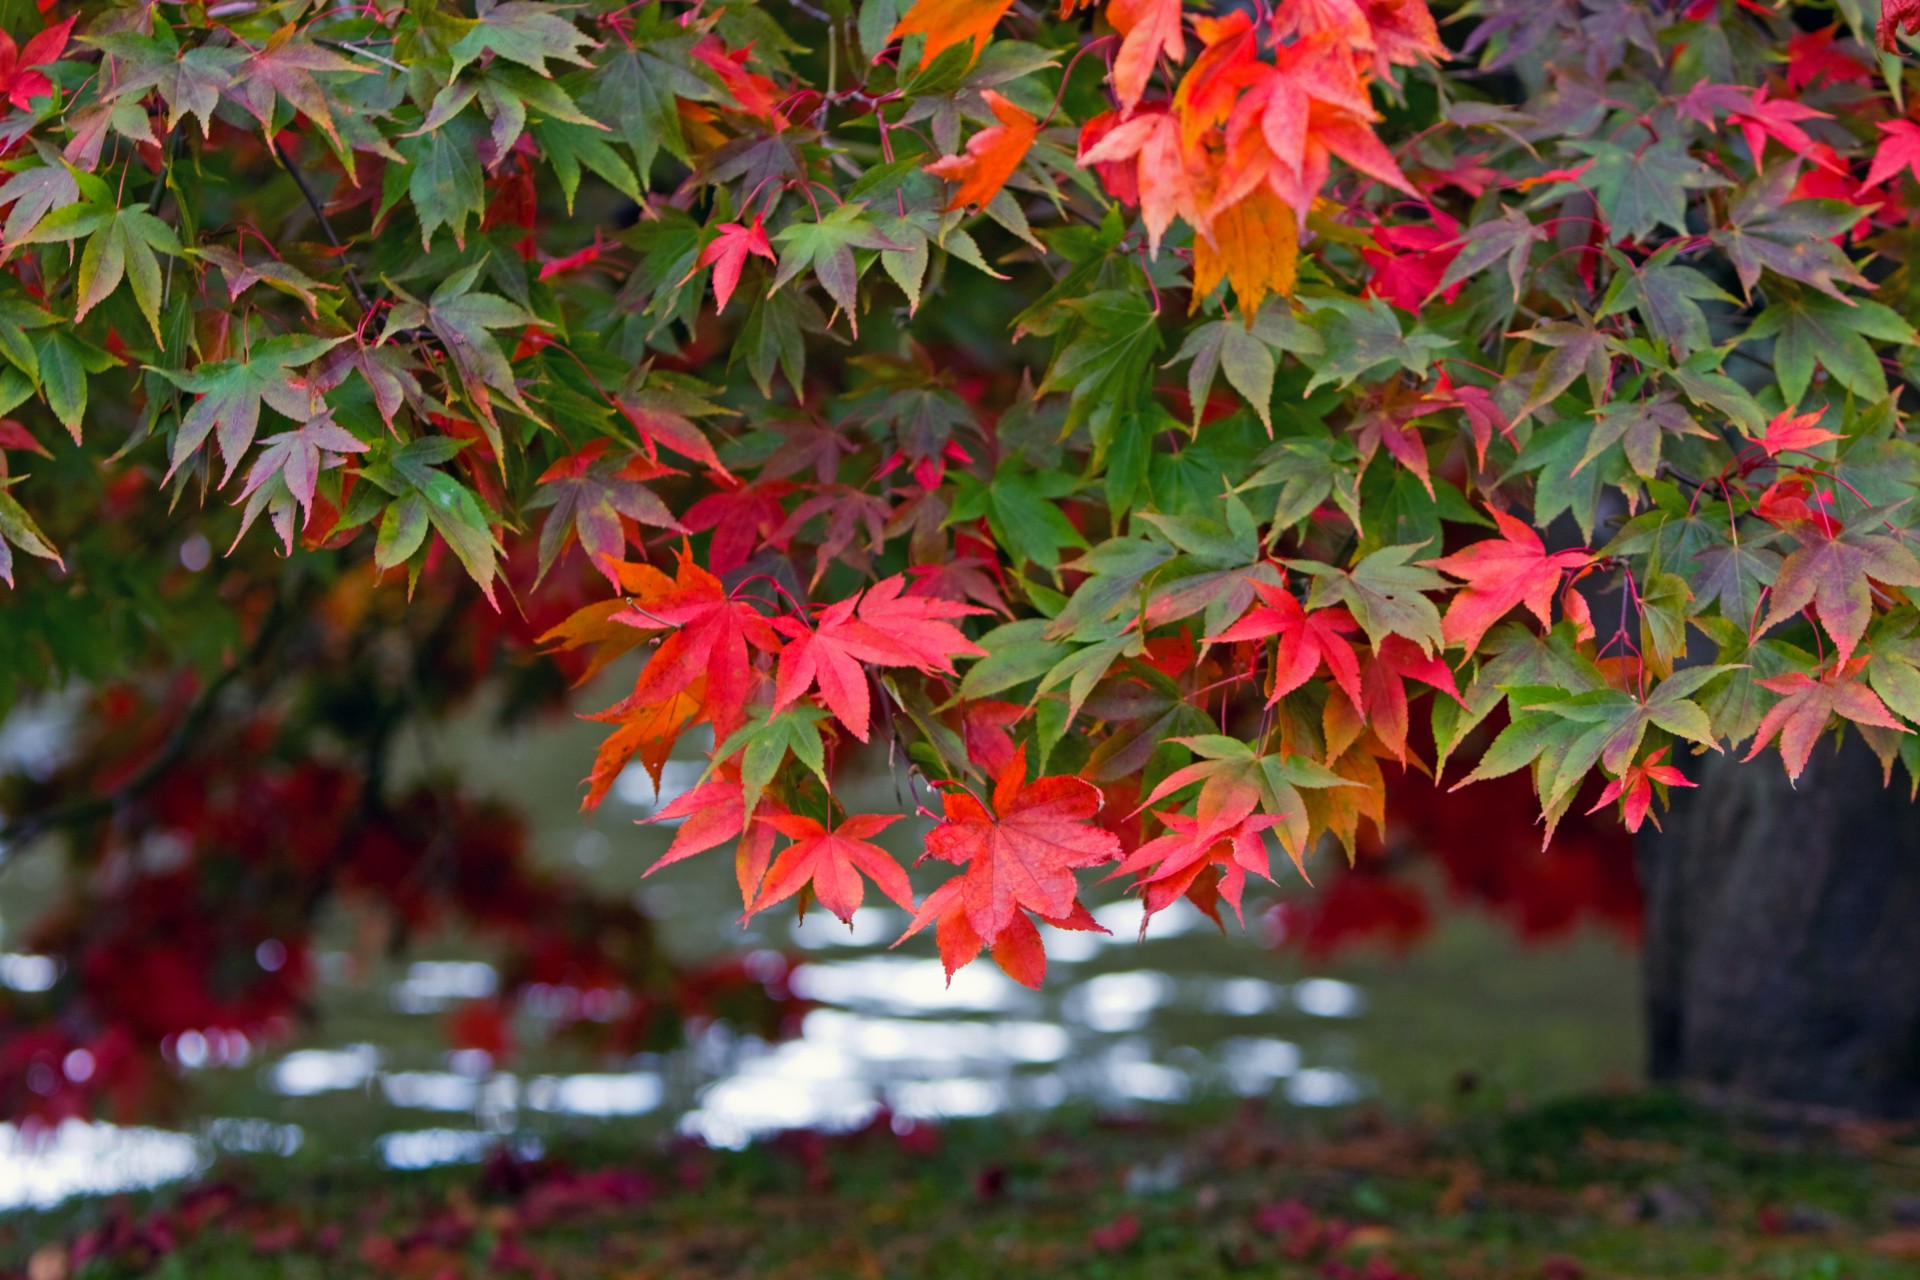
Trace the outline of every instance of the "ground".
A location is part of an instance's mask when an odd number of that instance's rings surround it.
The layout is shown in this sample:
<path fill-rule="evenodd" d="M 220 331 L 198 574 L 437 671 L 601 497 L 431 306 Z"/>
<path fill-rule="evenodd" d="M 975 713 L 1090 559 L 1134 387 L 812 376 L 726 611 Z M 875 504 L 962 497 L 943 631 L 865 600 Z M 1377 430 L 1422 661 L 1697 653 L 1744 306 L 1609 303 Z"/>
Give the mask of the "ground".
<path fill-rule="evenodd" d="M 1732 1117 L 1663 1094 L 1638 1092 L 1582 1098 L 1514 1114 L 1477 1113 L 1470 1097 L 1444 1117 L 1395 1122 L 1366 1111 L 1308 1116 L 1296 1111 L 1177 1112 L 1145 1117 L 1058 1117 L 1016 1129 L 1003 1122 L 887 1127 L 847 1136 L 793 1135 L 740 1154 L 650 1142 L 641 1158 L 599 1136 L 531 1162 L 498 1155 L 486 1164 L 405 1175 L 259 1161 L 222 1165 L 194 1188 L 0 1219 L 0 1273 L 49 1280 L 145 1275 L 166 1278 L 543 1277 L 616 1280 L 984 1278 L 1015 1275 L 1168 1280 L 1248 1276 L 1334 1280 L 1573 1280 L 1590 1277 L 1751 1277 L 1757 1280 L 1871 1280 L 1920 1273 L 1920 1144 L 1910 1132 L 1881 1126 L 1824 1127 Z"/>

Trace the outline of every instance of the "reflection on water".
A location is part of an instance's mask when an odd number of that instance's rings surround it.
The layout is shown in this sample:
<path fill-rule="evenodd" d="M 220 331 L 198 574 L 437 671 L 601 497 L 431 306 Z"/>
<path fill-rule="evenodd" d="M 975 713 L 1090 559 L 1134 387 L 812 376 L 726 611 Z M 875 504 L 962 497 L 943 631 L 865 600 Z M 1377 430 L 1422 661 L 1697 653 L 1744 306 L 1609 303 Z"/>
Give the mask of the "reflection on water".
<path fill-rule="evenodd" d="M 790 986 L 813 1004 L 795 1040 L 772 1045 L 714 1023 L 683 1051 L 601 1063 L 540 1046 L 552 1024 L 621 1016 L 624 992 L 539 984 L 519 994 L 513 1014 L 520 1053 L 499 1064 L 477 1049 L 445 1052 L 444 1018 L 465 1001 L 496 997 L 502 977 L 485 959 L 451 945 L 395 967 L 365 954 L 341 926 L 314 957 L 322 1017 L 307 1043 L 271 1052 L 217 1027 L 182 1033 L 168 1044 L 171 1062 L 197 1084 L 213 1119 L 192 1133 L 70 1122 L 31 1141 L 0 1125 L 0 1209 L 161 1183 L 193 1174 L 218 1150 L 361 1156 L 400 1170 L 476 1160 L 504 1140 L 529 1155 L 571 1129 L 630 1125 L 641 1135 L 676 1132 L 729 1148 L 786 1128 L 850 1129 L 889 1112 L 898 1124 L 1084 1104 L 1122 1110 L 1208 1097 L 1265 1098 L 1280 1106 L 1333 1107 L 1380 1095 L 1403 1102 L 1415 1062 L 1423 1089 L 1465 1067 L 1488 1074 L 1487 1046 L 1510 1058 L 1526 1035 L 1560 1087 L 1587 1085 L 1634 1061 L 1631 957 L 1594 942 L 1571 969 L 1547 952 L 1516 965 L 1503 938 L 1482 924 L 1459 956 L 1439 946 L 1402 971 L 1376 963 L 1308 973 L 1236 931 L 1224 936 L 1185 902 L 1157 915 L 1143 938 L 1137 901 L 1104 902 L 1093 911 L 1108 933 L 1047 931 L 1048 983 L 1039 993 L 1017 985 L 986 959 L 948 977 L 926 933 L 894 949 L 908 916 L 887 905 L 864 906 L 847 926 L 816 909 L 802 921 L 770 912 L 740 929 L 730 857 L 694 859 L 642 884 L 639 873 L 663 851 L 672 831 L 631 825 L 698 781 L 703 762 L 669 761 L 659 796 L 639 769 L 623 774 L 601 814 L 583 820 L 571 811 L 572 785 L 598 741 L 591 725 L 564 741 L 546 732 L 508 743 L 478 732 L 463 743 L 475 782 L 529 809 L 539 847 L 610 894 L 635 894 L 681 954 L 745 948 L 749 968 L 781 951 L 800 956 Z M 0 952 L 0 987 L 44 992 L 61 978 L 55 961 L 16 950 Z M 850 785 L 845 800 L 854 811 L 882 811 L 898 803 L 879 778 L 866 796 Z M 9 928 L 30 919 L 9 901 L 21 878 L 0 876 L 0 912 Z M 911 855 L 913 823 L 900 823 L 896 852 Z M 266 969 L 285 962 L 284 948 L 258 957 Z M 1268 901 L 1249 893 L 1249 922 Z M 92 1062 L 63 1063 L 70 1076 Z"/>

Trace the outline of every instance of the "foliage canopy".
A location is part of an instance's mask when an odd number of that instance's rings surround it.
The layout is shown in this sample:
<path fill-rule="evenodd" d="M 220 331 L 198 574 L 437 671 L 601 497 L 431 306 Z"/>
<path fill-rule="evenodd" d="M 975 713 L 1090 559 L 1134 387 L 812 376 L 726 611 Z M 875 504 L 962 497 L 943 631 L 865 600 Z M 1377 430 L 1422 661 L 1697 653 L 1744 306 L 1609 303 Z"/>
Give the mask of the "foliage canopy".
<path fill-rule="evenodd" d="M 1037 984 L 1046 926 L 1096 928 L 1079 896 L 1104 869 L 1140 890 L 1148 916 L 1184 895 L 1217 917 L 1279 846 L 1304 875 L 1316 846 L 1382 820 L 1383 769 L 1532 777 L 1549 835 L 1592 777 L 1637 828 L 1692 751 L 1775 748 L 1796 777 L 1820 736 L 1844 723 L 1920 779 L 1920 564 L 1911 542 L 1920 454 L 1903 429 L 1920 305 L 1910 213 L 1920 154 L 1903 33 L 1920 9 L 1855 0 L 1772 9 L 1738 0 L 1476 0 L 1435 17 L 1421 0 L 1286 0 L 1271 9 L 1117 0 L 1048 12 L 999 0 L 313 5 L 302 0 L 34 6 L 6 0 L 0 201 L 0 576 L 0 682 L 10 694 L 120 673 L 133 653 L 185 655 L 214 671 L 284 610 L 352 612 L 401 589 L 444 602 L 469 578 L 506 628 L 539 631 L 579 678 L 636 649 L 647 655 L 588 781 L 589 806 L 633 760 L 654 774 L 696 725 L 713 736 L 707 776 L 660 815 L 684 820 L 665 862 L 732 845 L 748 912 L 796 898 L 849 917 L 868 882 L 936 929 L 950 967 L 982 954 Z M 891 762 L 935 824 L 925 852 L 955 873 L 919 887 L 873 838 L 897 815 L 848 812 L 835 780 Z M 229 549 L 201 588 L 172 560 L 184 529 Z M 416 631 L 417 675 L 440 662 L 449 632 Z"/>

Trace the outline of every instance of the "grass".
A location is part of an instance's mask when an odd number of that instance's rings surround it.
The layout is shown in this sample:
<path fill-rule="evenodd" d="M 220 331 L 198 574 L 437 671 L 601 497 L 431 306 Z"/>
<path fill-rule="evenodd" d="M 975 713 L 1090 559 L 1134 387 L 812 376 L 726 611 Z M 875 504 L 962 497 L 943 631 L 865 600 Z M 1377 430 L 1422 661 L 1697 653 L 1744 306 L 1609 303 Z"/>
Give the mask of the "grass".
<path fill-rule="evenodd" d="M 1589 1277 L 1738 1277 L 1759 1280 L 1890 1280 L 1920 1271 L 1920 1146 L 1887 1129 L 1810 1131 L 1732 1118 L 1656 1092 L 1590 1096 L 1511 1114 L 1466 1103 L 1437 1123 L 1389 1123 L 1376 1114 L 1185 1110 L 1126 1120 L 1055 1116 L 1041 1125 L 997 1121 L 836 1136 L 801 1133 L 737 1154 L 653 1143 L 641 1155 L 604 1135 L 583 1137 L 546 1159 L 402 1174 L 257 1159 L 220 1165 L 195 1187 L 0 1218 L 0 1272 L 48 1280 L 150 1276 L 183 1280 L 514 1276 L 620 1280 L 981 1278 L 1066 1276 L 1113 1280 L 1254 1276 L 1330 1280 L 1571 1280 Z"/>

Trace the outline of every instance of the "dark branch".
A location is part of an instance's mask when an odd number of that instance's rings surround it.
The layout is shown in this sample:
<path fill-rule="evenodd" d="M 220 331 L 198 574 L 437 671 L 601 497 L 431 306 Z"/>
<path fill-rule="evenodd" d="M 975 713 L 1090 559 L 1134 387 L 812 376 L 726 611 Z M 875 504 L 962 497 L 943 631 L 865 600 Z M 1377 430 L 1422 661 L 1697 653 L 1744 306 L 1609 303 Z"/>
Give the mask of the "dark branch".
<path fill-rule="evenodd" d="M 145 791 L 179 763 L 207 725 L 223 692 L 243 673 L 263 658 L 287 619 L 287 609 L 277 600 L 247 652 L 205 687 L 170 736 L 150 760 L 120 786 L 111 791 L 22 816 L 0 827 L 0 867 L 18 850 L 51 831 L 83 825 L 109 816 L 116 808 Z"/>
<path fill-rule="evenodd" d="M 302 173 L 289 156 L 284 146 L 277 139 L 274 143 L 275 155 L 292 178 L 309 208 L 316 218 L 329 243 L 338 251 L 346 248 L 333 229 L 322 204 Z M 364 314 L 370 313 L 372 309 L 371 300 L 359 281 L 352 264 L 342 253 L 341 261 L 349 288 Z"/>

